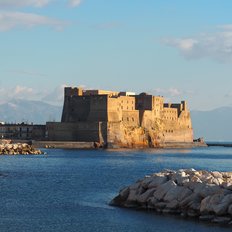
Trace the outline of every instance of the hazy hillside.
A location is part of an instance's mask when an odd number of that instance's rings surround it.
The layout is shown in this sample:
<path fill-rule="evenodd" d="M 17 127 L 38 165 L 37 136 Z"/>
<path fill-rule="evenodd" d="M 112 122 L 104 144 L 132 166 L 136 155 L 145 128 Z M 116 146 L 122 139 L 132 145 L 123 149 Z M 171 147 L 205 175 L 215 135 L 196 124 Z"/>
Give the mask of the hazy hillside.
<path fill-rule="evenodd" d="M 51 105 L 40 101 L 36 101 L 22 100 L 16 99 L 18 100 L 12 100 L 6 103 L 0 105 L 0 121 L 11 123 L 26 122 L 31 123 L 31 122 L 39 124 L 45 124 L 46 121 L 60 121 L 61 117 L 62 107 L 56 106 Z"/>
<path fill-rule="evenodd" d="M 205 140 L 212 141 L 232 141 L 232 107 L 223 107 L 210 111 L 193 111 L 191 112 L 195 138 L 204 136 Z"/>

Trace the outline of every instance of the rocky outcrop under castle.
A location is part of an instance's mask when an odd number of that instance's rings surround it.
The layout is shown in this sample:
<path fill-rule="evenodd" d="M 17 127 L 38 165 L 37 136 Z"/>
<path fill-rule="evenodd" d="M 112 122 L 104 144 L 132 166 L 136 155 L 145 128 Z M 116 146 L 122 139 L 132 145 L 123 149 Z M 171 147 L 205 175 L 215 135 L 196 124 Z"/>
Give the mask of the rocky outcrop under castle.
<path fill-rule="evenodd" d="M 0 145 L 0 155 L 19 155 L 17 154 L 28 155 L 32 154 L 36 155 L 43 154 L 43 152 L 26 143 L 3 143 L 1 144 Z"/>
<path fill-rule="evenodd" d="M 187 217 L 196 217 L 201 220 L 210 221 L 216 223 L 228 224 L 232 225 L 232 172 L 202 171 L 197 171 L 193 169 L 181 170 L 183 169 L 177 171 L 167 170 L 147 176 L 133 184 L 121 190 L 118 196 L 113 199 L 110 204 L 115 206 L 151 210 L 162 213 L 178 214 Z"/>

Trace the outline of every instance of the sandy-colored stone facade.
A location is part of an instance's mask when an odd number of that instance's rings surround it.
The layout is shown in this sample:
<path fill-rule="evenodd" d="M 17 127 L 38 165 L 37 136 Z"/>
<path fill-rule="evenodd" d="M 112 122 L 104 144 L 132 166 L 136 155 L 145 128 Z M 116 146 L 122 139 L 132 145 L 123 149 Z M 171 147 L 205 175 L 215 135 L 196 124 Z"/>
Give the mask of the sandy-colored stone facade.
<path fill-rule="evenodd" d="M 190 112 L 187 107 L 187 103 L 183 100 L 180 104 L 164 103 L 164 98 L 161 96 L 153 96 L 146 93 L 142 93 L 138 95 L 132 92 L 118 92 L 99 90 L 84 90 L 80 88 L 65 87 L 65 91 L 64 104 L 61 123 L 47 123 L 49 139 L 54 140 L 67 140 L 64 138 L 75 141 L 85 141 L 90 140 L 109 147 L 157 147 L 166 142 L 193 142 L 193 133 L 191 121 Z"/>

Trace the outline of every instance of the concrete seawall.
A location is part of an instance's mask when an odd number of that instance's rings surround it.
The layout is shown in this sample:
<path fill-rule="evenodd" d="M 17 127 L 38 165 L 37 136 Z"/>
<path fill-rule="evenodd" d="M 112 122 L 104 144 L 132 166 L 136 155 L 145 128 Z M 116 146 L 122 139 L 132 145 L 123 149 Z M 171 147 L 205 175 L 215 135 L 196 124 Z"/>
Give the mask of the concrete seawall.
<path fill-rule="evenodd" d="M 94 142 L 82 142 L 68 141 L 70 142 L 64 141 L 33 141 L 32 144 L 37 148 L 48 148 L 67 149 L 94 149 L 99 148 L 99 144 L 98 144 Z M 207 147 L 207 145 L 203 143 L 196 142 L 190 143 L 181 143 L 171 142 L 169 143 L 165 143 L 161 144 L 155 148 L 153 149 L 160 148 L 168 148 L 172 149 L 179 148 L 188 148 L 203 147 Z M 133 149 L 137 149 L 148 148 L 147 146 L 145 147 L 123 147 L 124 148 Z M 111 149 L 118 149 L 123 148 L 119 146 L 114 146 L 116 147 L 108 147 Z"/>
<path fill-rule="evenodd" d="M 11 140 L 15 143 L 27 143 L 34 146 L 36 148 L 51 148 L 62 149 L 94 149 L 101 148 L 99 143 L 95 142 L 88 142 L 68 141 L 41 141 L 31 140 L 33 141 L 25 140 Z M 199 147 L 207 147 L 207 144 L 200 142 L 191 142 L 193 143 L 187 142 L 168 142 L 157 145 L 157 147 L 150 147 L 150 148 L 154 149 L 160 148 L 175 149 L 183 149 L 190 148 L 188 149 Z M 145 149 L 149 148 L 148 146 L 149 145 L 130 147 L 132 146 L 120 146 L 116 144 L 114 146 L 110 146 L 110 143 L 109 146 L 104 148 L 114 149 L 116 150 L 121 148 L 126 149 Z"/>
<path fill-rule="evenodd" d="M 77 142 L 55 141 L 33 141 L 32 143 L 34 147 L 39 148 L 49 148 L 66 149 L 92 149 L 96 148 L 96 146 L 94 142 Z"/>

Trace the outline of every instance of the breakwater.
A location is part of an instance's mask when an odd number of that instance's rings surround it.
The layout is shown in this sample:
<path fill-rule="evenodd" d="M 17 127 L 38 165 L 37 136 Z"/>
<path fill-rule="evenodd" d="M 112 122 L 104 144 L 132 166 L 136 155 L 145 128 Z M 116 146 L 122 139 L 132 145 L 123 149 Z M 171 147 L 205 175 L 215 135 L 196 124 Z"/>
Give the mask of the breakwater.
<path fill-rule="evenodd" d="M 207 142 L 207 146 L 212 147 L 232 147 L 232 143 L 231 142 L 227 143 L 219 142 Z"/>
<path fill-rule="evenodd" d="M 36 155 L 43 154 L 43 152 L 41 150 L 37 149 L 36 150 L 33 146 L 26 143 L 3 143 L 1 144 L 0 145 L 0 155 L 19 155 L 17 154 L 28 155 L 32 154 Z"/>
<path fill-rule="evenodd" d="M 38 148 L 61 149 L 94 149 L 99 147 L 99 145 L 98 143 L 90 142 L 84 142 L 66 141 L 33 141 L 32 143 L 34 147 Z"/>
<path fill-rule="evenodd" d="M 148 210 L 153 210 L 161 213 L 178 214 L 185 217 L 195 217 L 207 221 L 232 225 L 232 172 L 221 172 L 197 171 L 193 169 L 188 169 L 184 170 L 182 169 L 177 171 L 167 170 L 147 176 L 133 184 L 121 190 L 118 196 L 113 199 L 110 204 L 116 206 L 131 208 L 138 208 Z"/>

